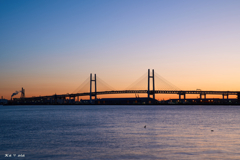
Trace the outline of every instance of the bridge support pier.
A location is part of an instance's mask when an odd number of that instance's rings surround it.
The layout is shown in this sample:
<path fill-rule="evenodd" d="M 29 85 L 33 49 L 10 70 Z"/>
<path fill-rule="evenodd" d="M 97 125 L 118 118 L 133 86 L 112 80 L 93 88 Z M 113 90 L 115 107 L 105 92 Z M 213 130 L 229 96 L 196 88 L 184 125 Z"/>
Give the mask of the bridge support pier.
<path fill-rule="evenodd" d="M 222 94 L 223 99 L 225 99 L 225 95 L 227 100 L 229 99 L 228 96 L 230 95 L 226 94 Z"/>
<path fill-rule="evenodd" d="M 203 96 L 205 100 L 206 98 L 206 94 L 200 94 L 200 98 L 198 99 L 202 99 L 202 95 Z"/>
<path fill-rule="evenodd" d="M 186 94 L 184 93 L 179 93 L 179 99 L 180 101 L 183 94 L 183 98 L 185 101 L 186 97 Z"/>
<path fill-rule="evenodd" d="M 237 98 L 240 102 L 240 92 L 238 92 L 237 94 Z"/>

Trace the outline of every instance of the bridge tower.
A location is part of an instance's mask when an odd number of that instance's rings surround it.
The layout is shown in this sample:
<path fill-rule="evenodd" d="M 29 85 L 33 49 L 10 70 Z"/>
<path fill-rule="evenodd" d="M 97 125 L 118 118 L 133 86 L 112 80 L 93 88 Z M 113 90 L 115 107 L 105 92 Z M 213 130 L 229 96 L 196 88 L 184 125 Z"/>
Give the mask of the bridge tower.
<path fill-rule="evenodd" d="M 148 69 L 148 98 L 150 98 L 150 95 L 153 95 L 153 99 L 155 99 L 155 88 L 154 75 L 154 69 L 152 69 L 152 76 L 150 76 L 150 69 Z M 152 78 L 152 91 L 150 91 L 150 78 Z"/>
<path fill-rule="evenodd" d="M 92 77 L 92 72 L 90 75 L 90 103 L 92 103 L 92 96 L 94 96 L 96 101 L 97 97 L 97 88 L 96 85 L 97 87 L 96 74 L 94 75 L 95 77 L 95 79 L 93 81 Z M 95 86 L 95 93 L 96 94 L 92 95 L 92 82 L 94 81 L 95 83 L 94 82 Z"/>

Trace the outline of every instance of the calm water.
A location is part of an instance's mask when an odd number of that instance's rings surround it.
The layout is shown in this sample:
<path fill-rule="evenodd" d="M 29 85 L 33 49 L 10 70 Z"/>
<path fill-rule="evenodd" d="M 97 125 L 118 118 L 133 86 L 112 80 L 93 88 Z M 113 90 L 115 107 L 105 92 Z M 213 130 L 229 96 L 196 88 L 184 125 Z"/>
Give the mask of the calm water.
<path fill-rule="evenodd" d="M 58 160 L 73 159 L 171 159 L 240 159 L 240 106 L 140 106 L 83 106 L 51 105 L 49 106 L 0 106 L 0 159 L 54 159 Z M 13 154 L 20 155 L 25 155 L 25 158 L 13 157 Z M 11 158 L 5 158 L 6 154 L 12 154 Z"/>

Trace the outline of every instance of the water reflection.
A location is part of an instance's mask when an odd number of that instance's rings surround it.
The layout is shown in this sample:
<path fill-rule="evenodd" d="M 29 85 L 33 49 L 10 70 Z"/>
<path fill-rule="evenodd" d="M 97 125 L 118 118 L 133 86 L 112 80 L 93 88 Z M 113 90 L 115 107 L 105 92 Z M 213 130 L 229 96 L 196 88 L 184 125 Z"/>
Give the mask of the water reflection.
<path fill-rule="evenodd" d="M 0 118 L 2 133 L 0 136 L 2 143 L 0 143 L 0 154 L 3 155 L 7 153 L 18 152 L 27 156 L 23 159 L 240 159 L 240 142 L 239 138 L 240 132 L 239 126 L 240 122 L 240 107 L 236 106 L 134 106 L 21 106 L 21 108 L 14 106 L 9 107 L 1 107 Z M 144 128 L 145 124 L 148 127 Z"/>

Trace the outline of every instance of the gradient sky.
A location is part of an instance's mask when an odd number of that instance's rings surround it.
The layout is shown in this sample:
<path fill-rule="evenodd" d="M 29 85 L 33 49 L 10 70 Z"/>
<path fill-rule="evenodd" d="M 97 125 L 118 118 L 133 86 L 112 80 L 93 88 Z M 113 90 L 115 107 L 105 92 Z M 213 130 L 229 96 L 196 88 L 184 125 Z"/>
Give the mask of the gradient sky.
<path fill-rule="evenodd" d="M 0 0 L 0 96 L 9 99 L 11 94 L 22 87 L 26 90 L 26 97 L 33 96 L 71 93 L 88 78 L 90 73 L 94 73 L 115 89 L 125 89 L 150 69 L 154 69 L 156 73 L 168 80 L 182 90 L 228 90 L 240 91 L 240 15 L 240 0 L 234 0 L 129 0 L 45 0 Z"/>

